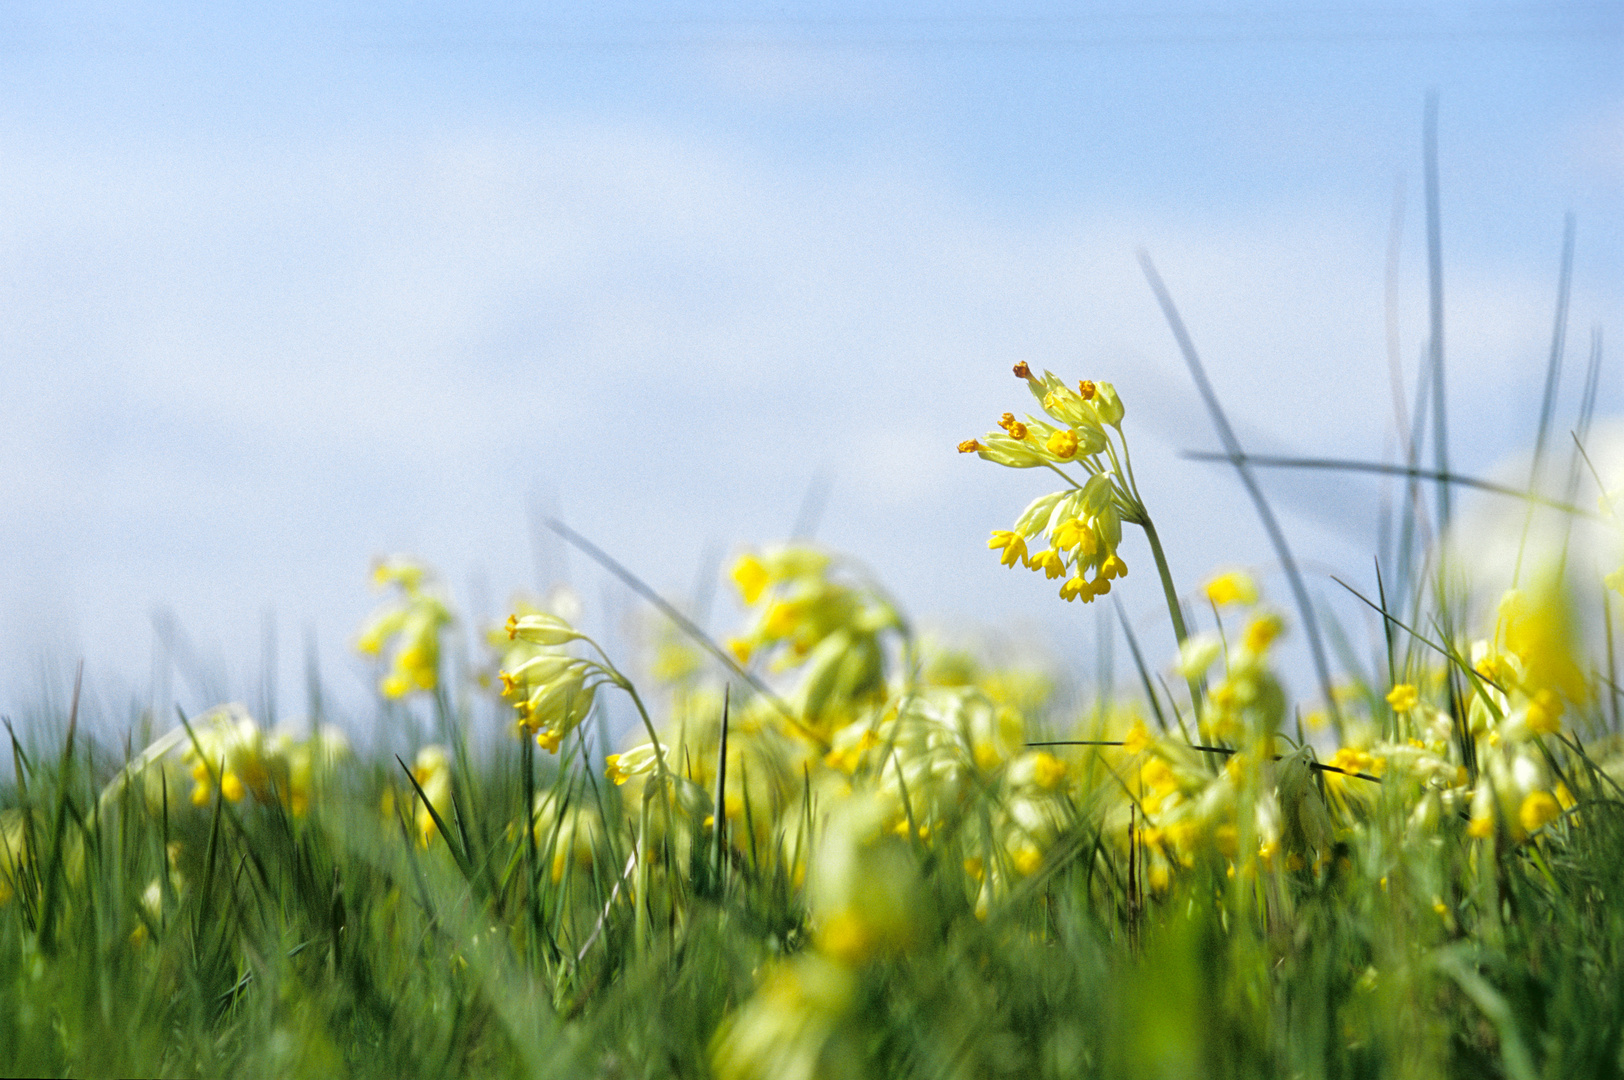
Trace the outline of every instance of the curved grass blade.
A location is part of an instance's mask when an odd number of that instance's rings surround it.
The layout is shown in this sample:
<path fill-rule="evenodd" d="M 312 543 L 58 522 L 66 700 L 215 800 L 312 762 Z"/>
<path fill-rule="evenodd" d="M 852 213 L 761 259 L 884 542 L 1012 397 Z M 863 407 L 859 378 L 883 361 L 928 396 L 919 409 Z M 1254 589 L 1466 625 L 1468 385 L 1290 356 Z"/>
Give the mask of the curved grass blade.
<path fill-rule="evenodd" d="M 1302 458 L 1272 455 L 1240 454 L 1240 461 L 1249 466 L 1269 468 L 1286 468 L 1358 472 L 1407 477 L 1414 480 L 1427 480 L 1446 485 L 1462 486 L 1542 505 L 1563 513 L 1592 520 L 1601 520 L 1600 515 L 1568 502 L 1547 498 L 1533 492 L 1464 475 L 1383 463 L 1331 458 Z M 1181 451 L 1180 456 L 1188 460 L 1234 463 L 1230 454 L 1206 451 Z"/>
<path fill-rule="evenodd" d="M 557 519 L 546 519 L 547 527 L 595 561 L 624 584 L 657 608 L 698 644 L 717 659 L 732 673 L 746 682 L 769 702 L 801 734 L 823 749 L 829 748 L 827 741 L 800 721 L 788 704 L 757 677 L 744 668 L 697 625 L 629 570 L 580 534 Z"/>

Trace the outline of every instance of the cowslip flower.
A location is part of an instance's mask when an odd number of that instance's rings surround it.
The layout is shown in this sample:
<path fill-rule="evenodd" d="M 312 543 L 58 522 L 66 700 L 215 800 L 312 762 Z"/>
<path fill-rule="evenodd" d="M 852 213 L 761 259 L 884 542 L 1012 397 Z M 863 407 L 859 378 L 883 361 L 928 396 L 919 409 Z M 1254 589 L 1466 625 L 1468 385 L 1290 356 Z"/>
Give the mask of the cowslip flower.
<path fill-rule="evenodd" d="M 590 714 L 598 688 L 605 683 L 618 681 L 604 666 L 593 661 L 561 655 L 544 654 L 535 657 L 512 670 L 500 672 L 504 695 L 514 701 L 520 727 L 535 737 L 538 744 L 550 753 L 556 752 L 563 738 L 576 728 Z"/>
<path fill-rule="evenodd" d="M 1258 589 L 1251 577 L 1243 571 L 1231 570 L 1222 573 L 1208 580 L 1204 586 L 1204 591 L 1210 603 L 1219 607 L 1237 604 L 1250 605 L 1258 601 Z"/>
<path fill-rule="evenodd" d="M 1396 713 L 1407 713 L 1417 708 L 1420 700 L 1417 687 L 1408 683 L 1395 684 L 1386 697 L 1388 703 Z"/>
<path fill-rule="evenodd" d="M 398 588 L 398 595 L 372 615 L 361 627 L 354 643 L 356 650 L 366 656 L 379 657 L 392 648 L 388 669 L 379 682 L 380 692 L 389 699 L 400 699 L 413 692 L 433 690 L 438 684 L 441 630 L 454 620 L 448 606 L 428 588 L 432 578 L 424 566 L 399 556 L 377 561 L 373 573 L 374 588 Z"/>
<path fill-rule="evenodd" d="M 452 774 L 449 754 L 443 746 L 432 744 L 422 748 L 416 756 L 411 775 L 422 795 L 415 799 L 414 823 L 420 846 L 426 849 L 437 830 L 435 814 L 444 820 L 452 809 Z"/>

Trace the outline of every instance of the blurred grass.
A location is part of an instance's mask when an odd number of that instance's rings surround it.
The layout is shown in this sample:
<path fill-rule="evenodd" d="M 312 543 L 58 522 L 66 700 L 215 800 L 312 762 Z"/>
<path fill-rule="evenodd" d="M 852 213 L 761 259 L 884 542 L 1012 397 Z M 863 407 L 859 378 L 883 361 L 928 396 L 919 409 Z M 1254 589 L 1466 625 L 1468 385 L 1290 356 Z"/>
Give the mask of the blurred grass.
<path fill-rule="evenodd" d="M 686 888 L 684 903 L 655 909 L 643 943 L 617 889 L 618 849 L 553 880 L 553 837 L 511 828 L 525 817 L 527 752 L 506 743 L 478 762 L 461 753 L 456 821 L 423 850 L 400 819 L 379 812 L 383 792 L 401 787 L 389 762 L 341 770 L 304 817 L 255 803 L 153 807 L 131 784 L 101 802 L 116 759 L 79 738 L 50 758 L 18 756 L 17 782 L 3 793 L 12 864 L 10 902 L 0 908 L 0 1071 L 7 1075 L 709 1076 L 710 1048 L 725 1017 L 751 995 L 762 966 L 805 946 L 804 915 L 776 862 L 737 853 L 725 879 L 697 847 L 689 867 L 660 866 Z M 865 966 L 840 1040 L 863 1076 L 1617 1076 L 1624 1025 L 1624 813 L 1617 786 L 1599 770 L 1571 773 L 1584 824 L 1532 845 L 1475 845 L 1459 821 L 1443 821 L 1434 844 L 1404 843 L 1406 805 L 1385 791 L 1358 843 L 1339 845 L 1329 871 L 1250 880 L 1216 855 L 1157 897 L 1130 891 L 1126 867 L 1100 843 L 1098 815 L 1084 804 L 1043 872 L 987 921 L 976 918 L 955 869 L 920 855 L 929 895 L 918 904 L 924 931 L 909 950 Z M 629 813 L 612 785 L 595 787 L 568 756 L 530 781 L 561 800 L 592 799 L 614 828 Z"/>

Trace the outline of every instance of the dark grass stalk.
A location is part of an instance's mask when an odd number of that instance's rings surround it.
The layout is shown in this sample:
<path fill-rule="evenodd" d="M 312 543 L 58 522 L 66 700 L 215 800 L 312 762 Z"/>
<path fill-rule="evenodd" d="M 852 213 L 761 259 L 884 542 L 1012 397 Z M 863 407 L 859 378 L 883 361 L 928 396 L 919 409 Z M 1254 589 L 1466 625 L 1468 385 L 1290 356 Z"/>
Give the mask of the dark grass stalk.
<path fill-rule="evenodd" d="M 1426 97 L 1423 138 L 1427 235 L 1429 320 L 1428 363 L 1432 383 L 1434 469 L 1441 474 L 1450 473 L 1445 374 L 1443 273 L 1438 155 L 1438 93 L 1433 89 Z M 1449 488 L 1442 485 L 1435 489 L 1440 534 L 1447 531 L 1451 518 L 1451 502 Z"/>
<path fill-rule="evenodd" d="M 1453 485 L 1505 496 L 1552 509 L 1571 516 L 1600 521 L 1600 514 L 1575 505 L 1572 501 L 1546 498 L 1534 492 L 1464 475 L 1357 460 L 1328 458 L 1309 458 L 1269 455 L 1241 454 L 1242 463 L 1252 467 L 1321 470 L 1403 476 L 1418 481 L 1430 481 L 1442 486 Z M 1181 451 L 1180 456 L 1189 460 L 1218 462 L 1232 460 L 1228 454 L 1203 451 Z"/>
<path fill-rule="evenodd" d="M 1575 218 L 1570 212 L 1566 217 L 1557 292 L 1556 310 L 1534 449 L 1527 487 L 1532 494 L 1539 484 L 1543 471 L 1547 441 L 1554 413 L 1562 366 L 1570 294 L 1575 232 Z M 1526 546 L 1533 519 L 1534 506 L 1530 506 L 1525 514 L 1512 579 L 1513 589 L 1519 584 Z"/>
<path fill-rule="evenodd" d="M 1182 647 L 1188 636 L 1186 620 L 1171 575 L 1170 568 L 1153 523 L 1147 512 L 1140 523 L 1151 549 L 1178 645 Z M 1199 724 L 1203 706 L 1204 688 L 1198 676 L 1187 680 L 1192 706 Z"/>
<path fill-rule="evenodd" d="M 1240 444 L 1205 373 L 1204 368 L 1170 294 L 1146 251 L 1140 248 L 1138 259 L 1167 320 L 1230 459 L 1251 498 L 1286 573 L 1303 622 L 1321 691 L 1338 736 L 1342 737 L 1342 718 L 1332 690 L 1331 676 L 1315 611 L 1288 543 L 1246 460 Z"/>
<path fill-rule="evenodd" d="M 1606 683 L 1611 691 L 1608 698 L 1612 720 L 1613 731 L 1617 733 L 1621 730 L 1618 674 L 1616 658 L 1614 625 L 1611 598 L 1612 590 L 1603 588 L 1602 595 L 1607 671 Z"/>
<path fill-rule="evenodd" d="M 716 888 L 719 897 L 723 894 L 726 863 L 726 813 L 725 798 L 729 725 L 730 685 L 724 686 L 724 699 L 720 723 L 714 799 L 713 824 L 714 835 L 713 858 Z"/>
<path fill-rule="evenodd" d="M 1146 698 L 1160 729 L 1164 732 L 1168 731 L 1168 724 L 1137 641 L 1119 598 L 1113 596 L 1113 602 L 1118 620 L 1125 635 L 1136 670 L 1146 693 Z"/>
<path fill-rule="evenodd" d="M 1529 484 L 1530 489 L 1536 487 L 1554 413 L 1564 353 L 1570 297 L 1575 244 L 1576 222 L 1574 214 L 1570 212 L 1565 217 L 1556 306 L 1544 388 L 1542 398 Z"/>
<path fill-rule="evenodd" d="M 56 801 L 51 838 L 51 847 L 44 880 L 44 894 L 37 928 L 42 952 L 49 957 L 56 952 L 56 915 L 65 885 L 63 881 L 67 819 L 71 797 L 71 783 L 74 770 L 74 752 L 82 685 L 83 663 L 81 659 L 77 669 L 64 747 L 58 770 Z"/>
<path fill-rule="evenodd" d="M 397 754 L 395 759 L 405 774 L 413 789 L 430 815 L 436 827 L 436 831 L 447 846 L 458 869 L 470 885 L 474 885 L 477 877 L 475 869 L 470 865 L 468 852 L 455 842 L 442 816 L 428 798 L 412 771 Z M 455 810 L 455 799 L 453 799 L 453 809 Z"/>
<path fill-rule="evenodd" d="M 1396 644 L 1392 623 L 1384 617 L 1381 621 L 1386 662 L 1385 675 L 1386 685 L 1390 687 L 1397 685 L 1399 681 L 1396 657 Z M 1388 608 L 1387 598 L 1379 558 L 1373 559 L 1378 596 L 1378 611 L 1385 613 Z M 1392 711 L 1389 709 L 1382 713 L 1384 737 L 1389 740 L 1396 737 Z"/>
<path fill-rule="evenodd" d="M 531 950 L 539 949 L 544 927 L 541 911 L 541 901 L 538 885 L 538 864 L 535 831 L 535 795 L 534 756 L 535 744 L 531 738 L 525 737 L 520 740 L 521 795 L 521 816 L 524 823 L 521 840 L 526 884 L 523 896 L 525 911 L 532 933 Z"/>
<path fill-rule="evenodd" d="M 812 477 L 804 494 L 790 534 L 792 539 L 798 541 L 811 541 L 815 535 L 828 502 L 833 486 L 832 478 L 825 473 L 818 473 Z"/>
<path fill-rule="evenodd" d="M 1406 443 L 1405 467 L 1408 471 L 1400 511 L 1400 529 L 1394 554 L 1396 574 L 1394 583 L 1395 593 L 1393 605 L 1396 610 L 1405 610 L 1422 595 L 1424 575 L 1416 557 L 1418 548 L 1422 554 L 1421 563 L 1425 563 L 1425 553 L 1430 547 L 1432 530 L 1420 486 L 1420 479 L 1416 472 L 1420 465 L 1421 443 L 1424 436 L 1424 419 L 1430 399 L 1426 367 L 1423 363 L 1418 370 L 1414 414 Z"/>
<path fill-rule="evenodd" d="M 1574 445 L 1571 453 L 1565 492 L 1566 499 L 1570 502 L 1577 496 L 1584 465 L 1588 464 L 1588 456 L 1584 450 L 1593 416 L 1599 385 L 1602 362 L 1602 337 L 1600 327 L 1595 327 L 1592 333 L 1591 346 L 1585 381 L 1576 428 L 1570 432 Z M 1559 563 L 1560 570 L 1565 571 L 1572 527 L 1571 520 L 1566 523 Z"/>

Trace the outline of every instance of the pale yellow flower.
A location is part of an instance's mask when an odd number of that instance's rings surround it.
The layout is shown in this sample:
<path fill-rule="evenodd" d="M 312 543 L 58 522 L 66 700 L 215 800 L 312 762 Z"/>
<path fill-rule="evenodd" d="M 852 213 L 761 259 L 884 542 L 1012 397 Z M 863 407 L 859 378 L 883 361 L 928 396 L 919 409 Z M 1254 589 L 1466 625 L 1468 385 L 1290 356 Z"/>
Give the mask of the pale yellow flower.
<path fill-rule="evenodd" d="M 1219 607 L 1237 604 L 1254 605 L 1258 599 L 1257 587 L 1251 576 L 1240 570 L 1231 570 L 1220 574 L 1207 581 L 1204 587 L 1206 595 L 1211 603 Z"/>
<path fill-rule="evenodd" d="M 1530 792 L 1523 800 L 1518 811 L 1518 819 L 1524 831 L 1532 833 L 1559 817 L 1561 813 L 1561 807 L 1556 797 L 1545 790 Z"/>
<path fill-rule="evenodd" d="M 1418 689 L 1415 685 L 1407 683 L 1394 684 L 1386 699 L 1395 712 L 1404 713 L 1409 712 L 1417 707 L 1420 701 Z"/>

